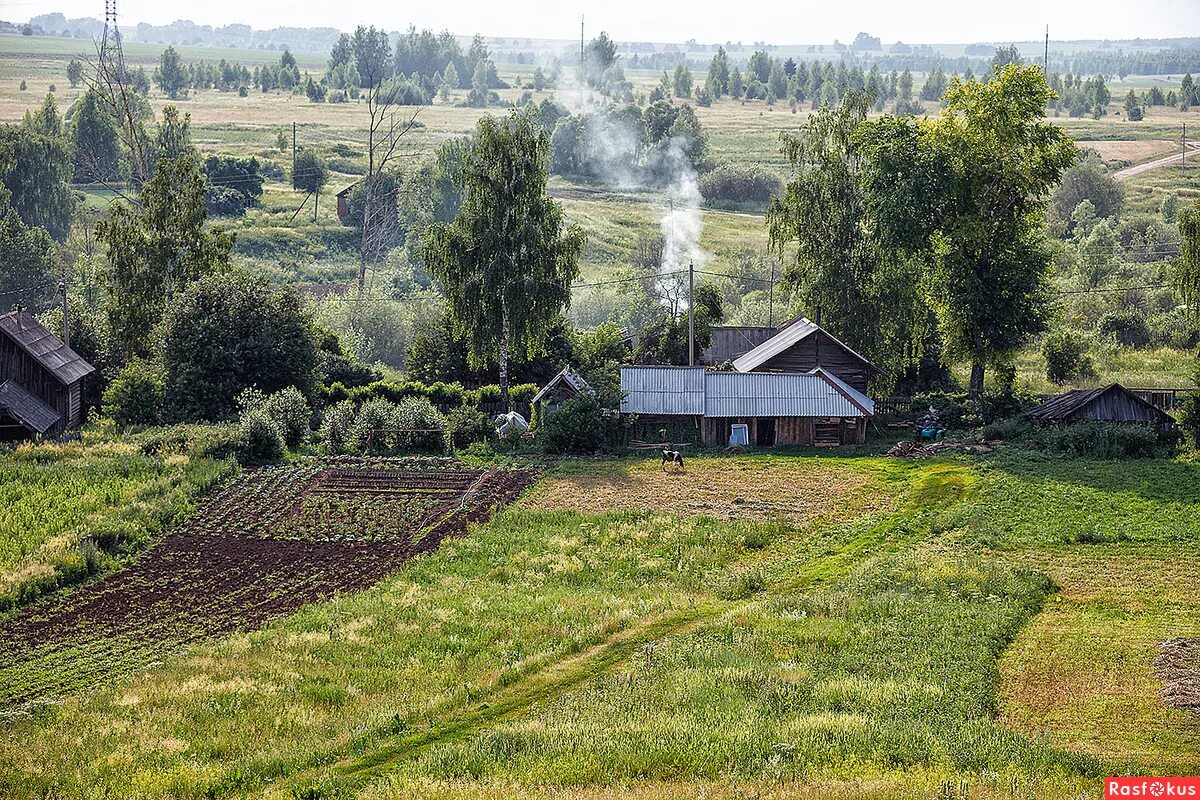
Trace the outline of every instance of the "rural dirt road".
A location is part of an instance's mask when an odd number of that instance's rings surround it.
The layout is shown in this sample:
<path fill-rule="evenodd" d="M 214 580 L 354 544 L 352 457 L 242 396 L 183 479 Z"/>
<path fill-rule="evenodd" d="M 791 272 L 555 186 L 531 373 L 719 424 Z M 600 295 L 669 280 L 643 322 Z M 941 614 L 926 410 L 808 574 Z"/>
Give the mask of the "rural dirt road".
<path fill-rule="evenodd" d="M 1114 173 L 1114 179 L 1119 182 L 1151 170 L 1179 164 L 1183 152 L 1178 152 L 1167 156 L 1120 170 Z M 1200 141 L 1187 140 L 1187 156 L 1200 159 Z"/>

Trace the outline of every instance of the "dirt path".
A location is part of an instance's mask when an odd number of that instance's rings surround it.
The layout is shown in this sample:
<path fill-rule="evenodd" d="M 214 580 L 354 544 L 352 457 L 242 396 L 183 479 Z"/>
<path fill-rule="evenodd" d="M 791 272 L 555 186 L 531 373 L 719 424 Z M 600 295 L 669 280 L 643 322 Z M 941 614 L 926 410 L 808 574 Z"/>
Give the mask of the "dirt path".
<path fill-rule="evenodd" d="M 1136 165 L 1117 171 L 1113 176 L 1116 181 L 1121 182 L 1151 170 L 1167 167 L 1179 164 L 1184 154 L 1180 152 L 1145 163 Z M 1200 160 L 1200 141 L 1188 140 L 1187 145 L 1188 149 L 1186 154 L 1189 159 L 1195 158 Z"/>
<path fill-rule="evenodd" d="M 0 624 L 0 708 L 17 708 L 64 694 L 146 666 L 191 643 L 232 632 L 253 630 L 334 594 L 368 588 L 414 556 L 436 549 L 443 539 L 489 517 L 494 507 L 509 503 L 535 478 L 530 472 L 484 472 L 445 467 L 395 469 L 391 463 L 379 460 L 342 466 L 281 467 L 249 473 L 221 487 L 182 525 L 126 568 L 82 588 L 33 605 Z"/>

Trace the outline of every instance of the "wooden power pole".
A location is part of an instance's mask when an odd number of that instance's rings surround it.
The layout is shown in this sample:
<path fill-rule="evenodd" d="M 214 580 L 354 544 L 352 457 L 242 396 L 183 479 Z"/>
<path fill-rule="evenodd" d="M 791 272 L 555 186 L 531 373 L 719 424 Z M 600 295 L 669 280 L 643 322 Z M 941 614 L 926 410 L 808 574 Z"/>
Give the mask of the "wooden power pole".
<path fill-rule="evenodd" d="M 689 336 L 689 366 L 695 366 L 695 341 L 694 318 L 694 264 L 689 261 L 689 309 L 688 314 Z"/>

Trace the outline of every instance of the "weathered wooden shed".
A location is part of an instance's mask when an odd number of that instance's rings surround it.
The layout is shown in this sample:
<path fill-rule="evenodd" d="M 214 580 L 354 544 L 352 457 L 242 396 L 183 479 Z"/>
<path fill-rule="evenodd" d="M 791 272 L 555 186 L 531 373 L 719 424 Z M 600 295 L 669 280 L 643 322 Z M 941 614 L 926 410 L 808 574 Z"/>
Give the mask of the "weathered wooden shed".
<path fill-rule="evenodd" d="M 93 367 L 27 312 L 18 310 L 0 316 L 0 432 L 11 438 L 14 431 L 44 436 L 56 435 L 65 429 L 77 427 L 82 420 L 81 384 L 86 377 L 95 371 Z"/>
<path fill-rule="evenodd" d="M 874 413 L 874 404 L 868 397 L 829 372 L 818 368 L 805 373 L 746 373 L 706 370 L 701 367 L 623 367 L 621 371 L 622 412 L 647 420 L 691 421 L 701 443 L 711 446 L 728 445 L 735 425 L 746 425 L 749 444 L 765 447 L 795 445 L 839 446 L 865 442 L 867 422 Z"/>
<path fill-rule="evenodd" d="M 860 393 L 867 393 L 869 378 L 881 372 L 879 368 L 809 319 L 801 317 L 781 328 L 778 333 L 734 360 L 733 367 L 738 372 L 762 372 L 807 373 L 818 367 L 835 375 Z"/>
<path fill-rule="evenodd" d="M 1169 413 L 1130 391 L 1117 382 L 1104 387 L 1071 390 L 1046 400 L 1025 414 L 1029 419 L 1040 424 L 1051 425 L 1063 425 L 1086 421 L 1147 424 L 1160 428 L 1175 425 L 1175 420 Z"/>
<path fill-rule="evenodd" d="M 711 327 L 711 343 L 700 355 L 700 363 L 707 365 L 719 365 L 739 358 L 767 341 L 779 333 L 782 328 L 763 326 L 729 326 L 724 325 Z"/>
<path fill-rule="evenodd" d="M 555 412 L 563 402 L 594 392 L 592 388 L 585 379 L 569 367 L 566 367 L 546 384 L 531 400 L 531 406 L 537 409 L 539 416 Z"/>

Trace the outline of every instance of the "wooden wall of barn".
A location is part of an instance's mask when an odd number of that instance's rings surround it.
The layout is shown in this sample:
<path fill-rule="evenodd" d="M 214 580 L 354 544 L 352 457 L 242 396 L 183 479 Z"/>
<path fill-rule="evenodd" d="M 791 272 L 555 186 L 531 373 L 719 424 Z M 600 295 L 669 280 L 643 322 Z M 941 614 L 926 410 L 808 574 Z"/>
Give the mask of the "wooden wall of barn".
<path fill-rule="evenodd" d="M 703 442 L 706 446 L 723 447 L 728 445 L 733 424 L 746 424 L 748 428 L 748 441 L 751 446 L 757 446 L 760 427 L 771 421 L 774 426 L 774 441 L 770 446 L 809 446 L 820 445 L 837 446 L 861 444 L 866 440 L 867 418 L 832 418 L 828 419 L 807 417 L 745 418 L 718 418 L 706 417 L 702 423 Z"/>
<path fill-rule="evenodd" d="M 59 413 L 69 428 L 79 422 L 80 407 L 78 382 L 68 389 L 36 360 L 14 342 L 6 336 L 0 335 L 0 382 L 13 379 L 23 388 Z"/>
<path fill-rule="evenodd" d="M 1071 415 L 1072 420 L 1091 420 L 1121 422 L 1138 422 L 1157 423 L 1161 421 L 1163 415 L 1127 394 L 1116 390 L 1110 390 L 1086 404 Z"/>
<path fill-rule="evenodd" d="M 868 365 L 820 330 L 755 368 L 754 372 L 807 372 L 819 366 L 835 374 L 849 385 L 866 394 L 868 382 Z"/>

